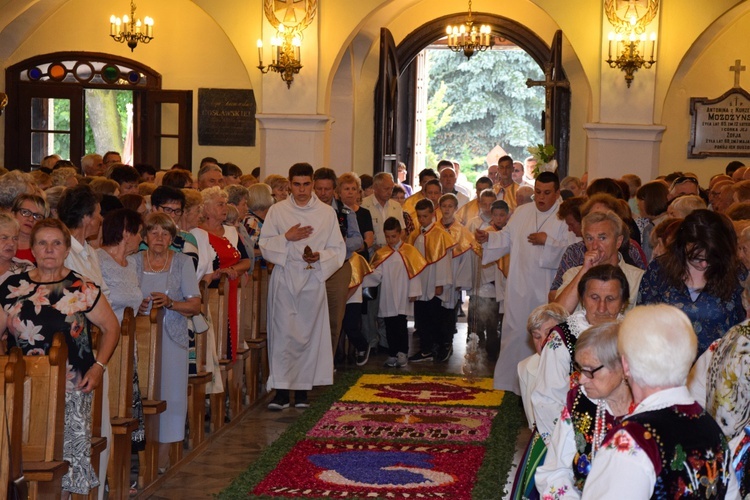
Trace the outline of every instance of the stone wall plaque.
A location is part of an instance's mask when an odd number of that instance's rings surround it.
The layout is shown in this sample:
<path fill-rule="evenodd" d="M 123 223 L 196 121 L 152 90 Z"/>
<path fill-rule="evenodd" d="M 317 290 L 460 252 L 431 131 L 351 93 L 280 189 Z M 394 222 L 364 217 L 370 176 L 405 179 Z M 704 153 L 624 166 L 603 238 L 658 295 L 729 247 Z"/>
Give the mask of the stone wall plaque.
<path fill-rule="evenodd" d="M 725 157 L 750 157 L 750 93 L 739 87 L 735 87 L 716 99 L 700 98 L 691 98 L 690 102 L 691 124 L 691 139 L 688 149 L 688 158 L 705 158 L 710 156 Z"/>
<path fill-rule="evenodd" d="M 198 88 L 198 145 L 224 146 L 255 146 L 256 124 L 255 116 L 256 106 L 253 90 L 235 89 L 220 89 Z"/>

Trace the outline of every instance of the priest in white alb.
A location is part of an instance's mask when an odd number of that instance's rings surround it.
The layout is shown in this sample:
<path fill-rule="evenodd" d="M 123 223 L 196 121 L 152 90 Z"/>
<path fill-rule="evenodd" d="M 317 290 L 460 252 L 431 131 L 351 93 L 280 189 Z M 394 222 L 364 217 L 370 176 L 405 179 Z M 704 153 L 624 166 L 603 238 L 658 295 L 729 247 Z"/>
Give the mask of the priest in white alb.
<path fill-rule="evenodd" d="M 335 212 L 331 206 L 320 201 L 313 193 L 313 167 L 306 163 L 297 163 L 289 169 L 291 196 L 271 207 L 266 217 L 259 239 L 259 245 L 264 259 L 274 265 L 269 282 L 267 307 L 268 343 L 270 373 L 267 385 L 268 390 L 276 389 L 276 395 L 268 406 L 271 410 L 282 410 L 290 406 L 290 390 L 294 390 L 294 405 L 298 408 L 308 407 L 307 392 L 314 386 L 333 384 L 333 359 L 330 341 L 331 337 L 325 285 L 326 280 L 343 265 L 346 249 Z"/>
<path fill-rule="evenodd" d="M 545 287 L 550 285 L 565 249 L 576 240 L 575 235 L 568 231 L 567 225 L 556 217 L 560 202 L 559 193 L 559 179 L 553 172 L 542 172 L 535 181 L 534 202 L 518 207 L 505 227 L 499 232 L 476 231 L 476 240 L 483 244 L 483 264 L 495 261 L 510 252 L 510 261 L 505 293 L 505 311 L 502 328 L 500 351 L 494 374 L 494 388 L 521 394 L 517 371 L 517 363 L 534 353 L 526 327 L 528 317 L 532 310 L 547 301 Z"/>

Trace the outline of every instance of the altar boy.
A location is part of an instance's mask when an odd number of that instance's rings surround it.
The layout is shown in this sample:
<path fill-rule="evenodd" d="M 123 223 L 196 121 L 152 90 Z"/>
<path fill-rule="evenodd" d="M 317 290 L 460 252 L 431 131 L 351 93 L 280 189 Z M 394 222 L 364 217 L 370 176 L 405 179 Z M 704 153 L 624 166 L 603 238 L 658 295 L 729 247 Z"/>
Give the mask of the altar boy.
<path fill-rule="evenodd" d="M 422 283 L 418 276 L 427 266 L 427 262 L 415 247 L 402 241 L 402 231 L 400 222 L 395 217 L 389 217 L 384 223 L 384 233 L 387 245 L 377 250 L 373 256 L 371 263 L 373 271 L 371 276 L 381 284 L 379 300 L 379 315 L 384 320 L 388 344 L 389 356 L 385 363 L 386 367 L 402 367 L 407 364 L 408 344 L 407 316 L 414 314 L 414 303 L 418 297 L 422 295 Z"/>

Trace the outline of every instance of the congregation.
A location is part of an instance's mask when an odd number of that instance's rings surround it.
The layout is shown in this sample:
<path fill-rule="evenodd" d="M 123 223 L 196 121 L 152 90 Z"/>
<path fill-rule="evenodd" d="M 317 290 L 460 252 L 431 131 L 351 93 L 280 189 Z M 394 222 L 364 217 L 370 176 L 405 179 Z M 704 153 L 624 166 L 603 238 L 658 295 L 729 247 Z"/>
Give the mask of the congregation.
<path fill-rule="evenodd" d="M 269 411 L 309 407 L 308 391 L 334 382 L 337 365 L 370 365 L 372 352 L 387 353 L 385 368 L 396 370 L 413 363 L 444 363 L 452 357 L 458 318 L 468 311 L 468 329 L 494 367 L 494 388 L 521 395 L 532 436 L 514 481 L 512 498 L 631 498 L 668 497 L 743 498 L 750 493 L 750 422 L 748 357 L 750 288 L 750 169 L 735 161 L 703 188 L 694 174 L 680 171 L 645 182 L 635 175 L 591 180 L 538 171 L 533 156 L 520 163 L 503 155 L 470 185 L 457 163 L 446 159 L 417 173 L 418 186 L 410 186 L 406 166 L 368 176 L 300 163 L 290 166 L 288 176 L 246 174 L 236 165 L 204 157 L 196 176 L 178 164 L 168 170 L 146 165 L 125 166 L 117 152 L 85 155 L 79 164 L 50 155 L 37 171 L 5 171 L 0 178 L 0 320 L 4 351 L 17 347 L 27 356 L 49 354 L 63 333 L 67 349 L 63 459 L 70 465 L 60 484 L 65 495 L 86 493 L 111 481 L 110 453 L 113 433 L 107 404 L 101 409 L 101 435 L 108 443 L 99 455 L 78 452 L 91 446 L 93 392 L 100 388 L 104 401 L 123 384 L 106 372 L 129 314 L 152 316 L 160 310 L 160 381 L 162 408 L 156 435 L 146 432 L 147 399 L 136 368 L 131 379 L 134 426 L 130 439 L 135 458 L 150 442 L 159 468 L 169 467 L 174 447 L 191 433 L 192 377 L 205 371 L 208 381 L 199 397 L 221 396 L 208 412 L 223 412 L 226 400 L 221 366 L 238 360 L 249 347 L 243 333 L 243 278 L 264 273 L 267 277 L 266 311 Z M 203 303 L 202 289 L 220 289 L 228 305 L 221 337 Z M 139 464 L 133 460 L 131 494 L 138 491 Z"/>

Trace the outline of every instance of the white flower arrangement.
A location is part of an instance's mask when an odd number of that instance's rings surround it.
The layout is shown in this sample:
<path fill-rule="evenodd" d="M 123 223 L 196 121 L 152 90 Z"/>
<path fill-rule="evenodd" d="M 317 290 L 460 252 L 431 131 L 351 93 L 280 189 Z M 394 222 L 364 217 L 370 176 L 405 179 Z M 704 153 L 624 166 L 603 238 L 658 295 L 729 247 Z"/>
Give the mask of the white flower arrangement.
<path fill-rule="evenodd" d="M 546 171 L 553 172 L 557 170 L 557 161 L 553 158 L 556 151 L 554 146 L 550 144 L 546 145 L 542 144 L 536 144 L 538 145 L 528 147 L 527 150 L 537 162 L 533 174 L 535 179 L 542 172 Z"/>

